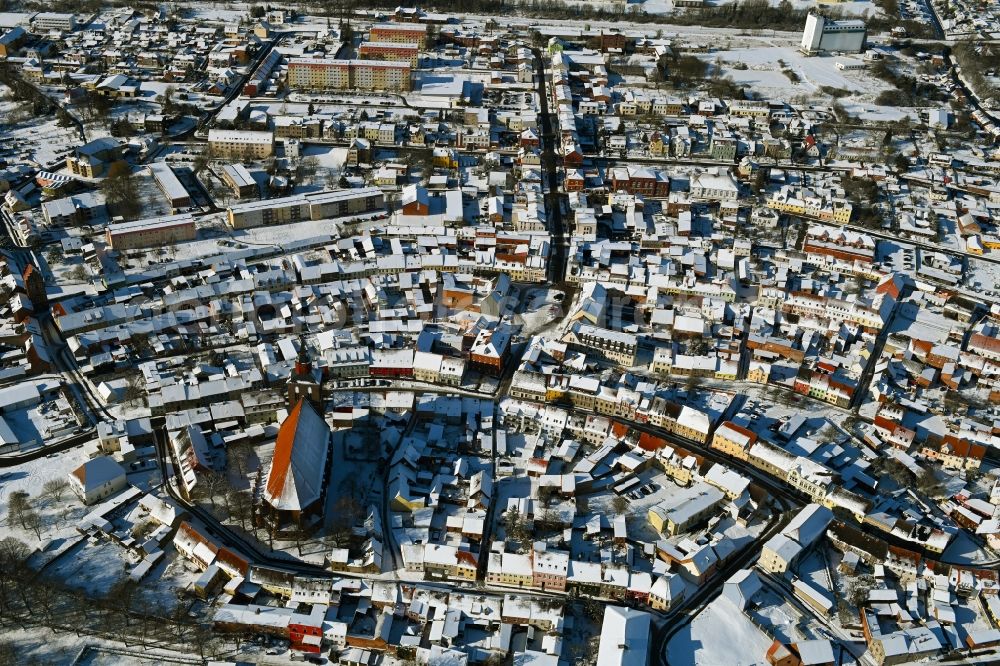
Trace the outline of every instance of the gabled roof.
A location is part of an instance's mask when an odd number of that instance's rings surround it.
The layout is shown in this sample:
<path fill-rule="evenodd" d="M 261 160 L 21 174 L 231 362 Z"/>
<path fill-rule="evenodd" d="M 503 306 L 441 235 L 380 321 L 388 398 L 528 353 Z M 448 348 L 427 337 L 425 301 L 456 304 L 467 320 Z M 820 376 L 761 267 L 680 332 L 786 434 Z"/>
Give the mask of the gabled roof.
<path fill-rule="evenodd" d="M 111 458 L 104 456 L 99 456 L 86 462 L 71 473 L 79 482 L 84 491 L 88 491 L 125 476 L 123 468 Z"/>
<path fill-rule="evenodd" d="M 598 666 L 638 666 L 643 665 L 647 662 L 650 637 L 651 614 L 645 612 L 617 606 L 606 606 L 597 661 Z"/>
<path fill-rule="evenodd" d="M 264 494 L 265 498 L 275 509 L 289 511 L 303 510 L 320 499 L 329 450 L 330 428 L 309 401 L 301 397 L 280 428 Z"/>

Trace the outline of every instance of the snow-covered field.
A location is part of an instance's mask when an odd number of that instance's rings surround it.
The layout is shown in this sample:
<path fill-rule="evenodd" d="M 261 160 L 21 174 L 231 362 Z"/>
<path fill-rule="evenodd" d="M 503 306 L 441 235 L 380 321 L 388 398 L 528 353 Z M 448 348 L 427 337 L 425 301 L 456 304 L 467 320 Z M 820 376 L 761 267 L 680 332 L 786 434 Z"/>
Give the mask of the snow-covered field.
<path fill-rule="evenodd" d="M 75 520 L 86 513 L 86 506 L 68 489 L 63 493 L 60 501 L 38 498 L 46 481 L 54 479 L 62 479 L 88 459 L 82 447 L 18 465 L 15 469 L 0 474 L 0 536 L 13 535 L 33 546 L 40 544 L 34 533 L 26 531 L 17 525 L 11 525 L 8 519 L 8 504 L 11 493 L 21 491 L 29 493 L 31 505 L 41 516 L 44 528 L 41 541 L 75 536 Z"/>
<path fill-rule="evenodd" d="M 220 22 L 239 22 L 240 20 L 249 18 L 249 6 L 245 4 L 235 3 L 210 3 L 211 7 L 205 6 L 192 6 L 182 10 L 185 17 L 189 19 L 198 19 L 203 21 Z"/>
<path fill-rule="evenodd" d="M 10 161 L 27 160 L 42 166 L 59 158 L 57 153 L 61 153 L 80 143 L 76 127 L 59 127 L 54 115 L 40 118 L 30 118 L 30 108 L 26 114 L 24 103 L 9 97 L 10 89 L 0 83 L 0 128 L 0 157 L 6 158 Z"/>
<path fill-rule="evenodd" d="M 61 557 L 46 569 L 46 575 L 56 580 L 62 581 L 71 587 L 82 590 L 90 597 L 105 597 L 115 585 L 127 579 L 129 569 L 137 563 L 129 558 L 126 551 L 110 541 L 99 540 L 95 543 L 88 540 L 84 540 Z"/>
<path fill-rule="evenodd" d="M 306 145 L 302 152 L 303 157 L 315 158 L 319 167 L 338 171 L 342 170 L 347 158 L 347 148 L 321 145 Z"/>
<path fill-rule="evenodd" d="M 897 121 L 907 117 L 915 121 L 919 121 L 919 113 L 917 109 L 910 108 L 881 106 L 871 103 L 864 103 L 847 99 L 843 104 L 844 109 L 852 116 L 863 122 L 880 122 Z"/>
<path fill-rule="evenodd" d="M 829 99 L 821 90 L 823 86 L 847 91 L 852 98 L 860 102 L 873 101 L 875 96 L 887 87 L 885 83 L 868 74 L 865 70 L 840 70 L 835 63 L 839 61 L 857 61 L 857 56 L 805 57 L 794 45 L 782 46 L 757 46 L 716 51 L 698 56 L 710 63 L 721 60 L 724 74 L 731 77 L 738 84 L 747 86 L 760 96 L 784 99 L 791 99 L 797 96 L 817 96 Z M 798 77 L 799 81 L 793 83 L 783 71 L 782 62 L 784 67 Z M 748 69 L 735 69 L 736 64 L 745 64 Z"/>
<path fill-rule="evenodd" d="M 142 217 L 147 218 L 168 215 L 172 213 L 169 203 L 148 169 L 142 169 L 135 172 L 134 177 L 138 195 L 142 203 Z"/>

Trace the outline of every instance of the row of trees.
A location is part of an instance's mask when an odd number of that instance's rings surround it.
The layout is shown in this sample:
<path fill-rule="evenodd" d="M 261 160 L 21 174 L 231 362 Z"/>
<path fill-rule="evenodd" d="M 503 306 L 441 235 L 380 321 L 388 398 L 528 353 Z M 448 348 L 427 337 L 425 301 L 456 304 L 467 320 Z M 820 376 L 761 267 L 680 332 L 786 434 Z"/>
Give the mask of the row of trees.
<path fill-rule="evenodd" d="M 624 3 L 592 4 L 588 3 L 572 4 L 557 0 L 483 0 L 435 0 L 424 8 L 444 11 L 456 11 L 504 16 L 519 15 L 541 18 L 615 20 L 627 15 L 629 21 L 649 23 L 766 29 L 802 29 L 807 11 L 794 9 L 791 3 L 785 0 L 775 7 L 770 6 L 766 0 L 748 0 L 720 6 L 688 10 L 667 15 L 644 13 L 641 6 Z M 380 9 L 392 11 L 399 5 L 395 0 L 313 0 L 311 12 L 333 16 L 346 17 L 358 10 Z M 250 11 L 253 16 L 263 8 L 254 8 Z"/>
<path fill-rule="evenodd" d="M 232 485 L 224 473 L 213 471 L 207 471 L 199 475 L 199 480 L 194 489 L 194 495 L 192 499 L 201 503 L 207 502 L 214 512 L 220 508 L 224 509 L 226 515 L 231 520 L 239 523 L 244 530 L 250 530 L 253 526 L 256 508 L 251 494 Z"/>
<path fill-rule="evenodd" d="M 30 0 L 20 3 L 19 10 L 26 11 L 30 10 L 39 11 L 58 12 L 75 13 L 81 15 L 86 15 L 93 14 L 101 10 L 105 3 L 100 0 Z"/>
<path fill-rule="evenodd" d="M 962 70 L 962 76 L 971 87 L 976 95 L 985 98 L 997 95 L 997 89 L 986 77 L 987 72 L 1000 70 L 1000 48 L 995 44 L 977 43 L 965 41 L 956 45 L 952 51 L 955 60 Z"/>
<path fill-rule="evenodd" d="M 91 597 L 82 591 L 37 575 L 26 563 L 32 549 L 15 537 L 0 539 L 0 628 L 29 628 L 42 626 L 79 635 L 91 635 L 147 647 L 163 647 L 196 651 L 203 659 L 218 656 L 221 650 L 209 624 L 194 620 L 188 613 L 188 609 L 179 605 L 171 610 L 160 602 L 138 597 L 138 587 L 127 580 L 114 585 L 104 597 Z M 4 663 L 6 648 L 0 647 L 0 666 Z"/>
<path fill-rule="evenodd" d="M 56 109 L 56 104 L 37 88 L 29 82 L 21 78 L 16 70 L 9 64 L 0 65 L 0 83 L 9 87 L 14 98 L 27 104 L 32 116 L 41 116 L 53 113 Z"/>

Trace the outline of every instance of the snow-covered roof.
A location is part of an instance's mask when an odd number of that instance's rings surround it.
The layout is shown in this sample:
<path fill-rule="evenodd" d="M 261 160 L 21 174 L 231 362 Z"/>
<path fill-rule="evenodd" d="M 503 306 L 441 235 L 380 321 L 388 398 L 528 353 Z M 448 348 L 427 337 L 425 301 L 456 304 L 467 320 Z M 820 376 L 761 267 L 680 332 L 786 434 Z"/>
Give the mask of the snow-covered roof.
<path fill-rule="evenodd" d="M 100 456 L 87 461 L 70 474 L 79 482 L 80 486 L 85 492 L 91 489 L 98 488 L 119 478 L 125 478 L 125 470 L 111 458 L 106 456 Z"/>
<path fill-rule="evenodd" d="M 597 666 L 645 666 L 648 656 L 650 633 L 651 615 L 647 612 L 616 606 L 607 606 L 605 611 L 597 660 Z"/>

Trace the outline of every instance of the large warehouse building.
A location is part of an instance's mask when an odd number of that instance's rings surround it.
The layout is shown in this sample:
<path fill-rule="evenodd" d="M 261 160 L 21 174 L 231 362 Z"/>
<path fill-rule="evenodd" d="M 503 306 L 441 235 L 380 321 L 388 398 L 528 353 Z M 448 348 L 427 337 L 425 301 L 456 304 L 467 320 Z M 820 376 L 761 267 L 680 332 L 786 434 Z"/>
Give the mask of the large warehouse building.
<path fill-rule="evenodd" d="M 857 19 L 845 20 L 832 20 L 816 13 L 810 13 L 807 18 L 800 49 L 808 55 L 815 55 L 824 52 L 860 53 L 864 50 L 866 38 L 866 26 L 864 22 Z"/>

